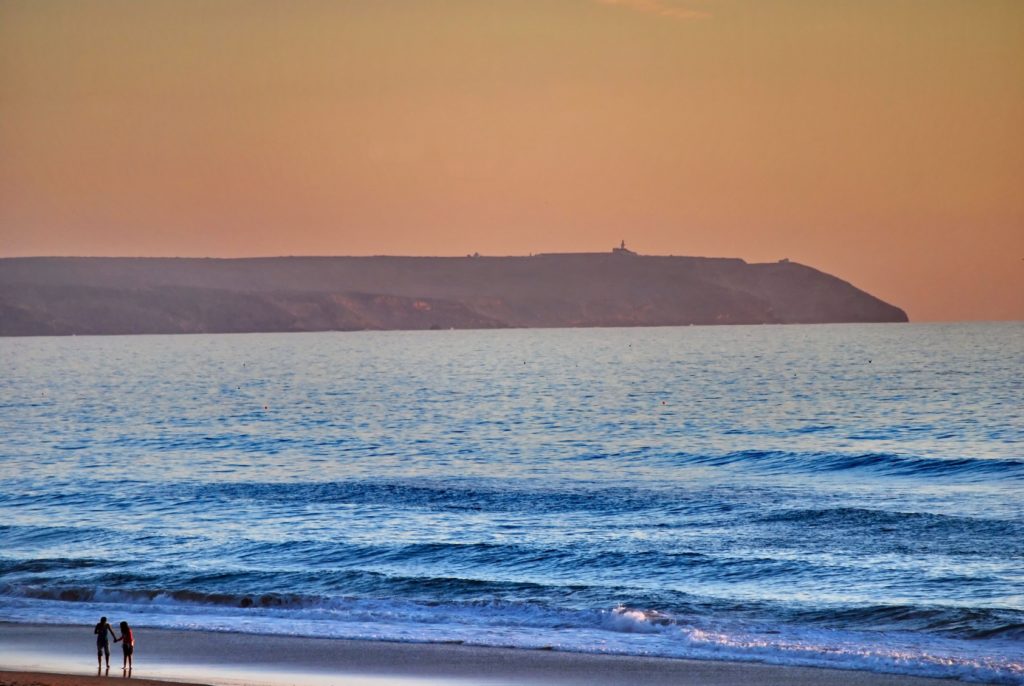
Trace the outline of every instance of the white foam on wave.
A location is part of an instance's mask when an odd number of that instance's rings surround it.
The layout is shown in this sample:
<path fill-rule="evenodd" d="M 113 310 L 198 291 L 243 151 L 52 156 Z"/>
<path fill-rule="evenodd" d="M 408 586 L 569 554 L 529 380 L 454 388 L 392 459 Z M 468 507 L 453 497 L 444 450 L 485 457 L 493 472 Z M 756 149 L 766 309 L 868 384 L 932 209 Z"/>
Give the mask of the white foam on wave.
<path fill-rule="evenodd" d="M 859 632 L 791 627 L 772 627 L 710 621 L 702 618 L 674 618 L 655 611 L 623 607 L 599 611 L 556 610 L 532 604 L 427 604 L 404 601 L 337 599 L 295 607 L 239 607 L 202 605 L 159 596 L 147 601 L 126 601 L 122 594 L 104 591 L 86 603 L 6 597 L 0 607 L 0 619 L 14 622 L 91 624 L 101 614 L 129 617 L 134 626 L 406 642 L 460 641 L 468 645 L 696 659 L 763 662 L 771 664 L 839 668 L 1024 686 L 1024 645 L 1015 640 L 968 641 L 901 632 Z"/>
<path fill-rule="evenodd" d="M 670 620 L 659 613 L 622 607 L 618 607 L 606 614 L 601 623 L 602 628 L 625 633 L 660 633 L 663 627 L 667 625 Z"/>

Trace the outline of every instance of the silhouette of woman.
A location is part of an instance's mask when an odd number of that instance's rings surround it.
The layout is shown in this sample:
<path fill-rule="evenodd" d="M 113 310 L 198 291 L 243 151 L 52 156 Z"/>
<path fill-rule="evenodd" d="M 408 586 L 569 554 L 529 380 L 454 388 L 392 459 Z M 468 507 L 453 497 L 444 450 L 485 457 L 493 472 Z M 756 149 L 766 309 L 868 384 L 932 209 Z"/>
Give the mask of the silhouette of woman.
<path fill-rule="evenodd" d="M 123 671 L 127 671 L 130 676 L 132 665 L 132 658 L 134 650 L 134 637 L 131 629 L 126 621 L 121 621 L 120 624 L 121 637 L 115 638 L 115 642 L 120 640 L 122 644 L 124 660 L 123 665 Z"/>

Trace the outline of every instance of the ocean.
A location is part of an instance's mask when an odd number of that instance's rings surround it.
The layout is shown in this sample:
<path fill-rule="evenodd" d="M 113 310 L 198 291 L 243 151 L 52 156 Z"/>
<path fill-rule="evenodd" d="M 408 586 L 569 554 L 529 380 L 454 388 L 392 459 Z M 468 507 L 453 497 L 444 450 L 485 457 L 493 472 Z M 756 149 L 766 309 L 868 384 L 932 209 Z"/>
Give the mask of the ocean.
<path fill-rule="evenodd" d="M 146 627 L 477 645 L 811 665 L 1024 685 L 1024 324 L 844 325 L 33 338 L 0 338 L 0 622 L 94 624 L 100 615 L 131 622 L 143 645 Z"/>

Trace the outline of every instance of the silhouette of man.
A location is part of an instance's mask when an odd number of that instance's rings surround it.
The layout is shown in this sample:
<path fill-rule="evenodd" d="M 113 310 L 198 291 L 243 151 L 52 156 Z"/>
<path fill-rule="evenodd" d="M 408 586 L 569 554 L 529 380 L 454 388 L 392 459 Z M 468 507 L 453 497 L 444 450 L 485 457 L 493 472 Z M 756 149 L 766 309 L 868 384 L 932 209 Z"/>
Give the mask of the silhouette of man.
<path fill-rule="evenodd" d="M 96 636 L 98 673 L 102 666 L 102 660 L 105 656 L 107 670 L 109 670 L 109 659 L 110 655 L 109 642 L 109 637 L 114 637 L 116 641 L 116 636 L 112 628 L 108 623 L 104 615 L 94 629 L 94 633 Z"/>

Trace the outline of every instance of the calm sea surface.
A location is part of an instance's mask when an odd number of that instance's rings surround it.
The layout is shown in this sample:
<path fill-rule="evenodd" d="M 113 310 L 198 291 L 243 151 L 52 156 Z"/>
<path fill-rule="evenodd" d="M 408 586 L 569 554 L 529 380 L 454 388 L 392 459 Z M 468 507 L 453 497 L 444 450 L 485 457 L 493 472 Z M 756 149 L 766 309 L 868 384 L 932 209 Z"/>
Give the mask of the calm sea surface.
<path fill-rule="evenodd" d="M 471 644 L 830 666 L 1024 684 L 1024 324 L 971 324 L 344 333 L 0 339 L 0 621 L 94 623 L 101 614 L 139 627 L 163 627 L 406 641 L 462 641 Z"/>

